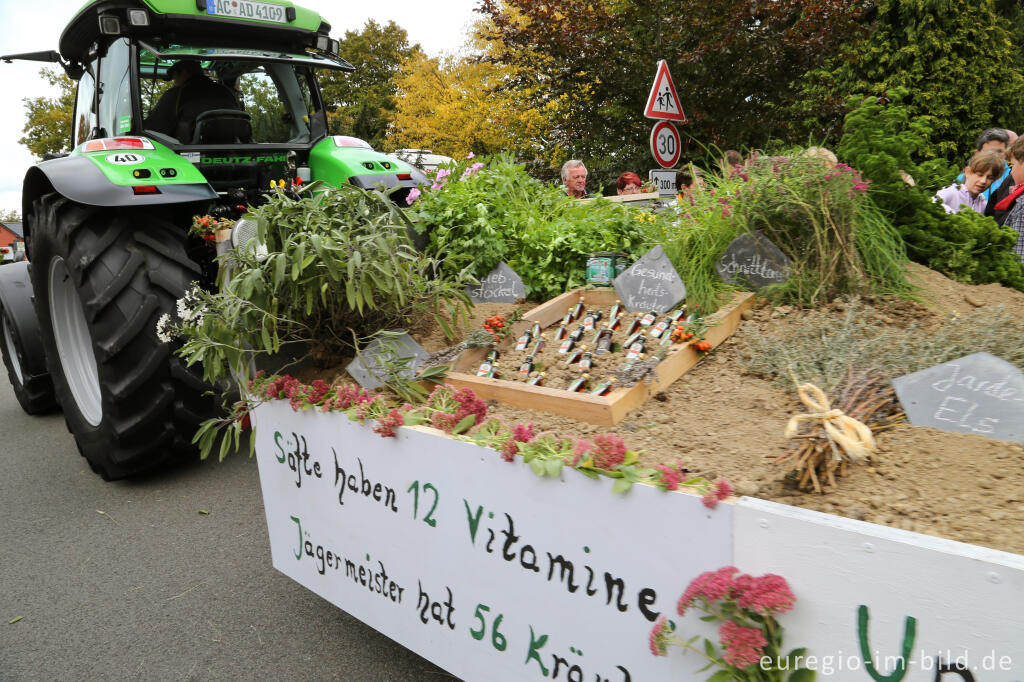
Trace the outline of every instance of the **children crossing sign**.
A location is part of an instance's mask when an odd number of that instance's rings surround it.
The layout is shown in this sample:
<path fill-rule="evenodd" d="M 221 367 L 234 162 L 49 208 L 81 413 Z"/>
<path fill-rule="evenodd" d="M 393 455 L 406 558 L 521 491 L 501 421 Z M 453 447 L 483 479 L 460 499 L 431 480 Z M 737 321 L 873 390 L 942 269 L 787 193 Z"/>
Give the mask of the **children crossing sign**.
<path fill-rule="evenodd" d="M 648 118 L 683 122 L 687 121 L 682 109 L 677 92 L 665 60 L 659 60 L 657 67 L 656 75 L 643 116 Z"/>

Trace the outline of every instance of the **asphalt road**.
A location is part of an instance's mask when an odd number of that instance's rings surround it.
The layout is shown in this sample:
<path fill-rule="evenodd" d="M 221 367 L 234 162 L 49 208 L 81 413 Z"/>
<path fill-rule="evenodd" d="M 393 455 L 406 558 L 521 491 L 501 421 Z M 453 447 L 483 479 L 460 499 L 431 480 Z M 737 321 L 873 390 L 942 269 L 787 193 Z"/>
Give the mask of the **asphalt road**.
<path fill-rule="evenodd" d="M 0 680 L 349 680 L 362 682 L 455 679 L 443 671 L 350 616 L 273 569 L 255 459 L 242 455 L 229 456 L 224 462 L 199 462 L 138 481 L 104 483 L 78 454 L 60 414 L 31 418 L 20 410 L 3 371 L 0 375 Z"/>

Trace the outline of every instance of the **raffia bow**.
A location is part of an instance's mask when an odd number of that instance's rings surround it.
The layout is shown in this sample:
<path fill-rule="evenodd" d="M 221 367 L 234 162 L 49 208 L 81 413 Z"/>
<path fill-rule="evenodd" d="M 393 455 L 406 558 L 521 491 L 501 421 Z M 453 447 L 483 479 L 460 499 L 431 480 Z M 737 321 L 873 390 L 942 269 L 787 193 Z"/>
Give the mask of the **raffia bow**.
<path fill-rule="evenodd" d="M 797 387 L 800 400 L 813 412 L 794 416 L 788 421 L 785 431 L 785 438 L 796 438 L 801 423 L 807 421 L 820 423 L 824 429 L 836 460 L 841 460 L 843 456 L 840 450 L 852 461 L 867 460 L 876 449 L 876 444 L 870 428 L 863 423 L 848 416 L 838 409 L 832 409 L 825 393 L 814 384 L 806 383 Z"/>

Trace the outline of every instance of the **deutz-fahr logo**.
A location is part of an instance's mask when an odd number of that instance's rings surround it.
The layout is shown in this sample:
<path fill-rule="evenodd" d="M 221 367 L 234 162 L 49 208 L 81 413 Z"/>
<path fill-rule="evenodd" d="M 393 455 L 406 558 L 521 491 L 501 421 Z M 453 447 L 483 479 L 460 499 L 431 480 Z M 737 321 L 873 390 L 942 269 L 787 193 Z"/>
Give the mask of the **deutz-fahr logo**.
<path fill-rule="evenodd" d="M 200 163 L 212 165 L 260 163 L 268 163 L 285 162 L 286 158 L 286 154 L 276 154 L 278 155 L 255 156 L 236 156 L 214 157 L 202 156 Z"/>

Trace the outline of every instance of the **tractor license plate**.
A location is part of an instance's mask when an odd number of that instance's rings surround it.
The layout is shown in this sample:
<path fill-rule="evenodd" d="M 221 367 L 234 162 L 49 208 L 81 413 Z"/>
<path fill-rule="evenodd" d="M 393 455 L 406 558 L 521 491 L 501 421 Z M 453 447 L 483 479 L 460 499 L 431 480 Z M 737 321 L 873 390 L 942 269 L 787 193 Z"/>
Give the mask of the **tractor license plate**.
<path fill-rule="evenodd" d="M 208 15 L 253 19 L 280 23 L 286 23 L 286 12 L 283 6 L 251 0 L 206 0 L 206 11 Z"/>

